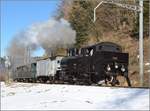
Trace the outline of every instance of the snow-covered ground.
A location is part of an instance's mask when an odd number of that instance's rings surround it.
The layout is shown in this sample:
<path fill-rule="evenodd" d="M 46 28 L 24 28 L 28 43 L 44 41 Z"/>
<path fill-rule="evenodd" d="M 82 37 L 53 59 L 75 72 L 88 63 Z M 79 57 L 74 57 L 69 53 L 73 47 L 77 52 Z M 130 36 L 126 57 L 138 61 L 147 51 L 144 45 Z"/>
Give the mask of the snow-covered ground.
<path fill-rule="evenodd" d="M 8 86 L 3 83 L 1 83 L 1 110 L 27 110 L 25 109 L 34 110 L 48 110 L 53 109 L 60 110 L 58 109 L 65 110 L 71 110 L 75 109 L 76 110 L 78 109 L 83 110 L 81 109 L 88 110 L 92 109 L 111 110 L 122 110 L 120 109 L 127 110 L 131 109 L 138 110 L 149 110 L 149 89 L 123 88 L 98 87 L 90 86 L 61 85 L 43 84 L 38 84 L 18 83 L 14 83 Z"/>

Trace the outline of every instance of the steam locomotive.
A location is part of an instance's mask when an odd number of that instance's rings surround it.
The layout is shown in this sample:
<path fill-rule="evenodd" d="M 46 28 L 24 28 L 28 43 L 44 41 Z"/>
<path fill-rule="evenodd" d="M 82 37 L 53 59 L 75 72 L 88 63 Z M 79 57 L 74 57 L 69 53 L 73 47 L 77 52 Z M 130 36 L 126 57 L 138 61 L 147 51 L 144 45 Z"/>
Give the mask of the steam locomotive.
<path fill-rule="evenodd" d="M 122 48 L 118 45 L 114 43 L 110 42 L 102 42 L 97 44 L 79 49 L 75 48 L 72 48 L 68 49 L 68 56 L 64 57 L 59 57 L 49 58 L 43 62 L 42 61 L 44 60 L 41 60 L 31 64 L 29 72 L 25 72 L 27 73 L 31 72 L 32 77 L 30 79 L 28 76 L 28 79 L 44 82 L 48 81 L 52 83 L 59 83 L 78 84 L 88 85 L 95 84 L 101 84 L 103 80 L 104 84 L 111 84 L 112 86 L 119 85 L 119 80 L 116 78 L 119 76 L 123 76 L 126 80 L 128 86 L 131 86 L 130 80 L 128 76 L 128 65 L 129 57 L 128 53 L 124 53 L 122 52 Z M 23 80 L 26 79 L 22 76 L 18 76 L 14 79 L 17 80 Z M 16 70 L 17 75 L 21 75 L 21 72 L 17 72 L 20 70 Z M 34 64 L 35 68 L 31 65 Z M 42 64 L 39 63 L 42 62 Z"/>

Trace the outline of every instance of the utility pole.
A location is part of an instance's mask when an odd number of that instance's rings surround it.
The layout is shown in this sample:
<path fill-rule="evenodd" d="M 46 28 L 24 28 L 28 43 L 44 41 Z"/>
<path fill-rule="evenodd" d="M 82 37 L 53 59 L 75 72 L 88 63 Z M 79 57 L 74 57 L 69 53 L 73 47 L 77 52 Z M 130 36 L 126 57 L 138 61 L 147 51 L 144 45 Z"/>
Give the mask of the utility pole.
<path fill-rule="evenodd" d="M 143 61 L 144 63 L 143 58 L 143 0 L 139 0 L 139 5 L 121 4 L 123 3 L 116 2 L 118 1 L 116 0 L 102 0 L 94 9 L 94 20 L 93 20 L 95 23 L 96 19 L 96 9 L 101 5 L 105 3 L 108 4 L 113 4 L 120 7 L 135 11 L 139 13 L 139 65 L 140 71 L 139 69 L 140 83 L 142 87 L 143 85 L 143 76 L 144 72 L 143 68 L 144 70 L 143 64 L 144 66 Z"/>
<path fill-rule="evenodd" d="M 143 61 L 143 0 L 139 0 L 140 11 L 139 14 L 139 62 L 140 68 L 139 66 L 140 70 L 140 82 L 142 87 L 143 85 L 143 81 L 144 77 L 143 79 L 144 69 L 143 71 L 144 67 L 142 66 L 144 66 Z"/>

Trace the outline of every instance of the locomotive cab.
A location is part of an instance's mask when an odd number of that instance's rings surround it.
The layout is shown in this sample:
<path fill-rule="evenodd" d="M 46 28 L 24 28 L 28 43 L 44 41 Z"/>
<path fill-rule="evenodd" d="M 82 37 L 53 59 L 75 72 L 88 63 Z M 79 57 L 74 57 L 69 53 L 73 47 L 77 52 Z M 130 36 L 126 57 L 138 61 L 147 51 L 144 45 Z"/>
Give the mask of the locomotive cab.
<path fill-rule="evenodd" d="M 82 48 L 81 49 L 81 54 L 79 55 L 87 56 L 91 56 L 95 54 L 97 52 L 101 52 L 99 51 L 103 52 L 101 51 L 112 52 L 122 52 L 122 48 L 118 45 L 114 43 L 108 42 L 101 42 L 103 43 L 98 43 L 98 44 L 86 47 Z"/>

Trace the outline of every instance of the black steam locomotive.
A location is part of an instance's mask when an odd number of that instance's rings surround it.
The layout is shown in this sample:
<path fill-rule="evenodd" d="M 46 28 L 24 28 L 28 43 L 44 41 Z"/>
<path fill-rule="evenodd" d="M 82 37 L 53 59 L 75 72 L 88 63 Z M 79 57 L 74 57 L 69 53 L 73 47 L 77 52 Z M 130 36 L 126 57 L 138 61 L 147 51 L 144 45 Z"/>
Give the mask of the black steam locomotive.
<path fill-rule="evenodd" d="M 120 46 L 114 43 L 108 42 L 103 42 L 95 45 L 90 46 L 78 49 L 76 48 L 72 48 L 68 49 L 68 56 L 66 57 L 62 57 L 58 56 L 54 58 L 51 57 L 43 60 L 40 60 L 34 63 L 29 64 L 27 68 L 26 64 L 25 66 L 21 66 L 16 69 L 16 73 L 14 77 L 14 80 L 20 81 L 37 82 L 37 81 L 44 82 L 50 81 L 50 83 L 58 83 L 79 84 L 89 85 L 94 84 L 102 84 L 102 82 L 106 84 L 111 84 L 112 86 L 119 85 L 119 81 L 117 78 L 118 76 L 122 76 L 126 79 L 128 86 L 132 86 L 131 85 L 128 75 L 128 61 L 129 57 L 128 53 L 122 53 L 122 50 Z"/>
<path fill-rule="evenodd" d="M 104 84 L 110 83 L 112 86 L 119 85 L 119 80 L 117 80 L 117 76 L 124 76 L 126 79 L 128 86 L 132 86 L 131 85 L 128 75 L 128 60 L 129 56 L 128 53 L 122 53 L 122 50 L 120 46 L 116 44 L 109 42 L 103 42 L 98 44 L 83 48 L 82 48 L 79 50 L 75 48 L 70 49 L 68 50 L 68 54 L 69 56 L 62 59 L 61 62 L 61 70 L 59 73 L 59 78 L 62 82 L 63 81 L 75 84 L 77 83 L 82 84 L 98 84 L 102 82 L 100 81 L 104 81 L 106 83 Z"/>

